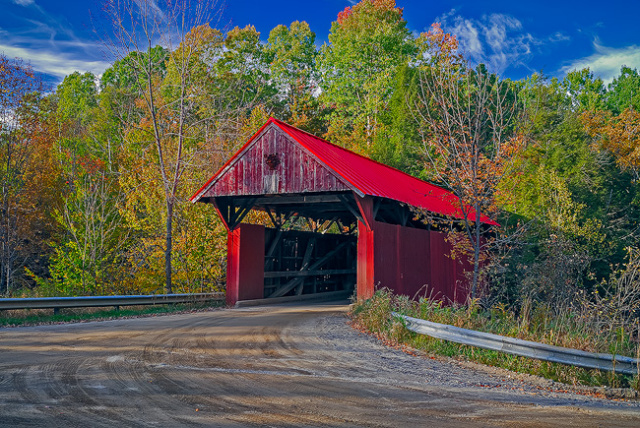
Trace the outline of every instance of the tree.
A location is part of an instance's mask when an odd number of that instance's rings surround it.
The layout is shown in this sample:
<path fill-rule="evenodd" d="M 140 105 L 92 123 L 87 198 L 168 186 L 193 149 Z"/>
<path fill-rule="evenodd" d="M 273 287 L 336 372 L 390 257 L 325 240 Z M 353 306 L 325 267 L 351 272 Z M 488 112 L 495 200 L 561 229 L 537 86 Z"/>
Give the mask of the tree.
<path fill-rule="evenodd" d="M 636 244 L 637 236 L 638 202 L 638 187 L 632 183 L 632 175 L 619 167 L 599 136 L 593 133 L 602 123 L 598 121 L 589 122 L 586 118 L 605 117 L 607 112 L 585 109 L 588 103 L 576 102 L 583 90 L 567 91 L 567 80 L 547 79 L 537 74 L 519 83 L 518 99 L 524 111 L 521 121 L 522 132 L 526 134 L 527 147 L 517 155 L 516 166 L 500 185 L 501 195 L 500 205 L 503 211 L 511 214 L 513 220 L 527 225 L 518 250 L 511 255 L 504 268 L 512 276 L 505 288 L 514 297 L 552 302 L 573 301 L 579 290 L 592 291 L 611 274 L 616 265 L 623 263 L 626 256 L 625 246 Z M 580 84 L 573 88 L 587 86 Z"/>
<path fill-rule="evenodd" d="M 399 67 L 404 66 L 415 53 L 416 49 L 403 16 L 403 9 L 396 7 L 395 0 L 364 0 L 352 7 L 348 7 L 338 15 L 338 20 L 332 23 L 329 39 L 330 44 L 323 46 L 319 61 L 319 66 L 322 76 L 322 98 L 325 103 L 335 108 L 329 119 L 330 124 L 327 134 L 328 139 L 349 148 L 368 153 L 383 125 L 380 118 L 387 107 L 392 95 L 394 81 Z"/>
<path fill-rule="evenodd" d="M 271 60 L 269 53 L 260 41 L 260 33 L 256 31 L 254 26 L 249 25 L 243 28 L 236 27 L 227 33 L 224 43 L 225 49 L 221 57 L 216 63 L 215 68 L 218 75 L 227 83 L 226 87 L 232 87 L 234 91 L 226 91 L 230 95 L 236 95 L 235 105 L 248 112 L 257 104 L 262 102 L 269 103 L 276 90 L 269 81 L 269 64 Z"/>
<path fill-rule="evenodd" d="M 294 21 L 288 29 L 286 25 L 279 25 L 270 32 L 266 48 L 271 60 L 270 69 L 270 75 L 275 82 L 281 98 L 287 100 L 290 106 L 297 99 L 315 91 L 317 87 L 316 60 L 318 52 L 315 46 L 315 34 L 310 29 L 306 22 Z"/>
<path fill-rule="evenodd" d="M 581 118 L 586 127 L 587 131 L 593 136 L 598 138 L 600 148 L 612 154 L 620 167 L 632 173 L 636 181 L 640 180 L 640 112 L 631 108 L 626 108 L 619 114 L 614 116 L 609 112 L 600 110 L 593 112 L 585 112 Z"/>
<path fill-rule="evenodd" d="M 146 115 L 141 122 L 127 124 L 145 134 L 155 149 L 159 180 L 163 193 L 165 209 L 165 293 L 172 293 L 172 255 L 174 210 L 182 177 L 185 170 L 185 145 L 192 136 L 191 121 L 194 117 L 193 104 L 190 99 L 189 89 L 197 75 L 193 60 L 197 54 L 204 32 L 189 32 L 193 28 L 211 21 L 216 10 L 216 3 L 208 0 L 158 1 L 113 0 L 107 4 L 107 10 L 113 18 L 113 32 L 115 36 L 109 48 L 116 59 L 121 61 L 125 59 L 132 76 L 134 90 Z M 167 99 L 163 99 L 158 71 L 162 69 L 160 63 L 166 60 L 159 55 L 153 55 L 154 48 L 158 43 L 169 48 L 166 63 L 171 65 L 173 71 L 170 90 Z M 130 55 L 133 51 L 141 54 Z"/>
<path fill-rule="evenodd" d="M 1 188 L 0 213 L 0 294 L 8 293 L 13 287 L 16 271 L 22 263 L 16 263 L 19 257 L 26 257 L 20 250 L 25 241 L 25 204 L 32 202 L 25 199 L 27 186 L 26 180 L 32 167 L 31 162 L 33 150 L 30 140 L 30 131 L 37 127 L 37 118 L 32 109 L 31 97 L 42 90 L 42 84 L 30 67 L 18 59 L 10 59 L 0 54 L 0 184 Z"/>
<path fill-rule="evenodd" d="M 317 135 L 326 133 L 325 117 L 327 111 L 318 98 L 320 77 L 317 68 L 318 51 L 315 45 L 316 35 L 310 29 L 306 22 L 294 21 L 289 28 L 284 25 L 278 25 L 270 33 L 266 48 L 271 60 L 270 69 L 270 75 L 278 91 L 278 97 L 283 103 L 282 119 L 286 120 L 292 125 Z"/>
<path fill-rule="evenodd" d="M 608 91 L 606 95 L 606 104 L 608 109 L 614 114 L 619 114 L 629 107 L 636 111 L 640 111 L 640 75 L 637 69 L 632 69 L 626 66 L 622 66 L 620 75 L 613 80 L 608 86 Z"/>
<path fill-rule="evenodd" d="M 587 68 L 580 70 L 575 70 L 567 74 L 562 83 L 563 88 L 567 91 L 573 105 L 580 110 L 594 110 L 602 108 L 605 94 L 605 88 L 603 82 L 600 78 L 595 78 L 592 72 Z"/>
<path fill-rule="evenodd" d="M 417 70 L 407 64 L 398 70 L 393 87 L 393 92 L 387 107 L 381 115 L 381 121 L 384 125 L 376 135 L 373 144 L 367 154 L 373 159 L 422 179 L 426 178 L 422 160 L 423 146 L 417 124 L 413 117 L 412 110 L 417 92 Z"/>
<path fill-rule="evenodd" d="M 462 215 L 462 227 L 470 248 L 473 271 L 471 294 L 475 298 L 480 279 L 480 267 L 486 251 L 486 244 L 483 239 L 481 219 L 483 215 L 493 216 L 496 212 L 496 193 L 503 176 L 511 169 L 514 155 L 521 147 L 521 140 L 517 132 L 517 110 L 514 91 L 510 82 L 502 80 L 490 73 L 481 65 L 474 70 L 467 68 L 461 56 L 455 53 L 456 42 L 436 26 L 425 36 L 425 43 L 429 44 L 427 51 L 433 52 L 429 61 L 420 67 L 418 79 L 419 88 L 414 107 L 425 147 L 424 152 L 437 180 L 448 188 L 459 198 Z"/>

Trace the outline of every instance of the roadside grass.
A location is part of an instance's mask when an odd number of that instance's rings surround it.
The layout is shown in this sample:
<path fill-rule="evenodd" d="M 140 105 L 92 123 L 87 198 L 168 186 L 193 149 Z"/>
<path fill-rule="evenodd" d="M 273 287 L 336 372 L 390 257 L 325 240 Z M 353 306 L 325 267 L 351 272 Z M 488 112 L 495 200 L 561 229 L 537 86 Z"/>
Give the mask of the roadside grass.
<path fill-rule="evenodd" d="M 0 311 L 0 327 L 11 327 L 70 323 L 88 321 L 106 320 L 123 318 L 144 317 L 159 315 L 201 311 L 224 306 L 225 302 L 207 302 L 203 303 L 166 304 L 147 306 L 121 306 L 119 310 L 112 308 L 72 308 L 60 309 L 57 314 L 53 314 L 53 309 L 36 309 Z"/>
<path fill-rule="evenodd" d="M 639 350 L 636 330 L 619 328 L 610 330 L 570 311 L 565 311 L 560 315 L 554 314 L 549 306 L 524 304 L 518 314 L 504 304 L 497 304 L 490 308 L 483 308 L 475 301 L 466 306 L 456 305 L 447 306 L 438 301 L 423 298 L 416 302 L 405 296 L 396 296 L 387 289 L 381 289 L 370 299 L 353 304 L 351 315 L 357 327 L 374 334 L 390 344 L 407 346 L 433 354 L 469 360 L 522 373 L 535 375 L 566 384 L 589 386 L 605 386 L 613 388 L 630 388 L 640 390 L 639 375 L 631 376 L 547 362 L 459 344 L 414 333 L 406 329 L 401 322 L 391 315 L 392 311 L 413 317 L 454 326 L 591 352 L 598 352 L 623 355 L 638 358 Z"/>

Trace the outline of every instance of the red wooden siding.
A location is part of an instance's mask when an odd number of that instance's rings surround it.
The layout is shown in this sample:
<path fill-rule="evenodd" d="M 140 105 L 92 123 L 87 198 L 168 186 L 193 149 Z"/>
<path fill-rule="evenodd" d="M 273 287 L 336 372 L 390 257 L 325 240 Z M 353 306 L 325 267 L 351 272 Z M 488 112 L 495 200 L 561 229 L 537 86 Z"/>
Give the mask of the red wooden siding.
<path fill-rule="evenodd" d="M 216 196 L 232 196 L 315 192 L 344 191 L 349 189 L 335 174 L 324 166 L 313 156 L 297 143 L 293 143 L 288 135 L 276 127 L 270 127 L 232 163 L 227 166 L 227 170 L 219 176 L 217 181 L 204 193 L 203 197 Z M 273 170 L 267 163 L 269 156 L 277 156 L 277 165 Z"/>
<path fill-rule="evenodd" d="M 264 264 L 265 242 L 265 229 L 262 225 L 240 224 L 238 228 L 228 232 L 227 284 L 226 297 L 227 304 L 233 305 L 240 300 L 260 299 L 264 297 Z"/>
<path fill-rule="evenodd" d="M 406 227 L 373 221 L 373 229 L 368 228 L 363 222 L 358 222 L 358 266 L 357 289 L 359 299 L 366 299 L 372 296 L 376 288 L 387 287 L 397 294 L 412 297 L 431 297 L 464 304 L 468 296 L 466 272 L 470 271 L 471 267 L 449 257 L 452 246 L 446 242 L 444 233 Z"/>
<path fill-rule="evenodd" d="M 370 229 L 362 222 L 358 220 L 357 267 L 357 295 L 359 300 L 364 299 L 368 299 L 373 296 L 375 284 L 374 279 L 374 232 Z"/>

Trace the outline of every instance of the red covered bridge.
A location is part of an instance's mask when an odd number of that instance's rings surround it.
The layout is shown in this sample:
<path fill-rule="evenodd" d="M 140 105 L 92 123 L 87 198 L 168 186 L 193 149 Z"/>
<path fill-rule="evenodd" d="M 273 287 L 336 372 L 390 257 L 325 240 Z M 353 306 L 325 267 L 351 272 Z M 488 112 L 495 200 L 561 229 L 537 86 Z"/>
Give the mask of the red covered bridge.
<path fill-rule="evenodd" d="M 462 302 L 468 295 L 463 264 L 448 257 L 450 249 L 443 233 L 413 219 L 412 207 L 425 209 L 437 216 L 462 217 L 458 199 L 446 190 L 354 153 L 272 118 L 191 198 L 192 202 L 213 203 L 228 232 L 227 302 L 333 291 L 350 290 L 357 284 L 358 299 L 371 297 L 376 286 L 383 286 L 412 297 L 418 292 Z M 241 223 L 252 210 L 262 211 L 273 227 Z M 300 230 L 301 221 L 306 221 L 307 230 Z M 494 224 L 490 219 L 482 217 L 484 223 Z"/>

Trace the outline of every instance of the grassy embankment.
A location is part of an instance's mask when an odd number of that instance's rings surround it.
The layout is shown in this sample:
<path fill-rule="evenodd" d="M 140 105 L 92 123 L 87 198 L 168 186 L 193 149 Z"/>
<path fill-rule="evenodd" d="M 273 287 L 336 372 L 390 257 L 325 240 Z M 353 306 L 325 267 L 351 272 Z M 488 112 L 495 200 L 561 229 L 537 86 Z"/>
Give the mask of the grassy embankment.
<path fill-rule="evenodd" d="M 403 324 L 391 315 L 393 311 L 413 317 L 464 328 L 592 352 L 599 352 L 637 357 L 640 353 L 635 330 L 620 328 L 608 330 L 605 326 L 599 326 L 568 310 L 559 316 L 547 305 L 523 305 L 518 314 L 503 304 L 497 304 L 488 309 L 483 308 L 475 301 L 466 306 L 446 306 L 439 302 L 427 299 L 413 301 L 405 296 L 396 296 L 387 290 L 383 289 L 376 292 L 372 299 L 355 303 L 352 310 L 352 317 L 357 327 L 374 334 L 384 341 L 394 345 L 404 345 L 433 354 L 470 360 L 518 372 L 541 376 L 556 381 L 576 385 L 640 388 L 638 375 L 630 376 L 546 362 L 458 344 L 413 333 L 404 328 Z"/>

